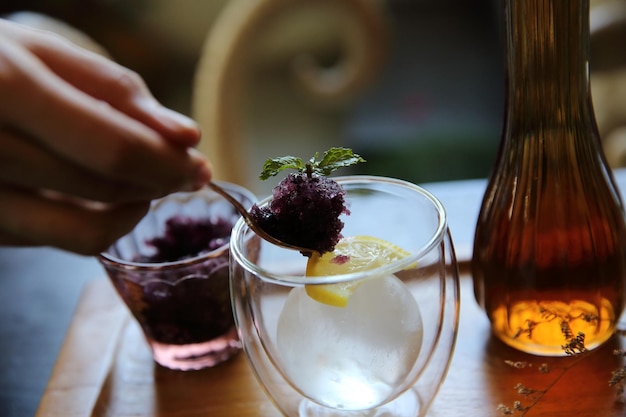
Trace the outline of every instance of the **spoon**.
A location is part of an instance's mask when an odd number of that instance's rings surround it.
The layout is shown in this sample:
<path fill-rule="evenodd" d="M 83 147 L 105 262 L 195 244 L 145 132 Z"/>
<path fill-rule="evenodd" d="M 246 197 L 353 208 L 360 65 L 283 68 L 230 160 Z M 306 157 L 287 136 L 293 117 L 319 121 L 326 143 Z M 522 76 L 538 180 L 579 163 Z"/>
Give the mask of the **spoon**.
<path fill-rule="evenodd" d="M 209 182 L 208 185 L 211 189 L 222 196 L 230 203 L 231 203 L 243 218 L 247 225 L 261 238 L 277 246 L 292 250 L 296 250 L 300 252 L 305 256 L 309 256 L 314 250 L 293 245 L 280 240 L 269 234 L 258 224 L 248 211 L 240 202 L 221 187 L 213 182 Z"/>

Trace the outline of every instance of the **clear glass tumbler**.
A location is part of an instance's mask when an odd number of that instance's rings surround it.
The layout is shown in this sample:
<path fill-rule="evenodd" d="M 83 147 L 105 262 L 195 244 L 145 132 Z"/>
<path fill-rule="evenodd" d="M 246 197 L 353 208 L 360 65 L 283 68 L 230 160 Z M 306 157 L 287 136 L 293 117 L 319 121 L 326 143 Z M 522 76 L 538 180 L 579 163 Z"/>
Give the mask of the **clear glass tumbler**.
<path fill-rule="evenodd" d="M 329 276 L 304 276 L 308 259 L 297 252 L 280 248 L 258 238 L 243 221 L 237 221 L 231 237 L 231 289 L 236 321 L 245 352 L 260 382 L 277 407 L 287 416 L 335 417 L 380 416 L 412 417 L 425 415 L 447 373 L 456 340 L 459 309 L 459 285 L 458 268 L 444 208 L 434 196 L 420 187 L 400 180 L 367 176 L 335 177 L 344 188 L 350 215 L 344 217 L 343 238 L 365 241 L 383 241 L 407 255 L 396 260 L 378 263 L 374 269 Z M 344 307 L 318 301 L 310 296 L 340 286 L 354 289 Z M 337 257 L 331 262 L 346 262 L 345 258 Z"/>
<path fill-rule="evenodd" d="M 240 351 L 241 345 L 235 328 L 230 300 L 228 271 L 230 230 L 240 216 L 225 199 L 209 189 L 191 193 L 175 193 L 154 202 L 149 211 L 132 232 L 120 239 L 98 257 L 116 290 L 140 325 L 157 363 L 170 369 L 189 370 L 211 367 L 228 359 Z M 246 207 L 251 207 L 256 197 L 244 188 L 228 183 L 219 183 Z M 199 253 L 188 257 L 189 246 L 194 239 L 204 240 L 205 248 Z M 169 223 L 173 220 L 178 222 L 178 231 Z M 164 256 L 178 258 L 174 260 L 163 261 Z M 210 245 L 207 236 L 212 236 Z"/>

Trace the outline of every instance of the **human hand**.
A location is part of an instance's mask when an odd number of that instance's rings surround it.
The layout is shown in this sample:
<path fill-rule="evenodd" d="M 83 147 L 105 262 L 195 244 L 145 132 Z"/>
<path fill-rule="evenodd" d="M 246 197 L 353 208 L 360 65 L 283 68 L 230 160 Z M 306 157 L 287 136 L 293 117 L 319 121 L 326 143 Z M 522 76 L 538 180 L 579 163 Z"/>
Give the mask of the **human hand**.
<path fill-rule="evenodd" d="M 135 225 L 147 211 L 151 200 L 176 191 L 189 191 L 201 188 L 211 177 L 211 166 L 194 147 L 200 140 L 200 131 L 193 121 L 160 105 L 152 96 L 138 75 L 103 57 L 80 48 L 57 35 L 28 28 L 0 19 L 0 245 L 48 245 L 84 254 L 97 254 Z"/>

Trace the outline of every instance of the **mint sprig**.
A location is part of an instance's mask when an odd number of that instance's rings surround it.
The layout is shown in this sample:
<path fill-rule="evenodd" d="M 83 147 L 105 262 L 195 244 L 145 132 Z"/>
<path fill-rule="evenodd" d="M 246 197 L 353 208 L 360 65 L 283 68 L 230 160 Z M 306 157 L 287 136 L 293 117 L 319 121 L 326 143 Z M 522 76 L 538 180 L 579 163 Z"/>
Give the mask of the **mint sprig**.
<path fill-rule="evenodd" d="M 348 148 L 337 148 L 333 147 L 326 151 L 318 161 L 319 153 L 316 153 L 309 161 L 305 162 L 300 157 L 289 156 L 270 158 L 264 164 L 260 177 L 261 180 L 265 180 L 287 169 L 293 169 L 305 173 L 310 177 L 313 173 L 320 175 L 327 176 L 337 169 L 343 167 L 347 167 L 362 162 L 366 162 L 363 158 Z"/>

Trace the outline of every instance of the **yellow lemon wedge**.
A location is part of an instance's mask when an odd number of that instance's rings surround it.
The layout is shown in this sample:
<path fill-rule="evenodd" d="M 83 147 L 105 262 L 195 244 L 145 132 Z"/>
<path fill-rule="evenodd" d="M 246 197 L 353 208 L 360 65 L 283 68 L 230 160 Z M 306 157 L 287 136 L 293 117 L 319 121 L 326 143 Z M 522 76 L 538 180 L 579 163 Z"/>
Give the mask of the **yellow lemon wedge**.
<path fill-rule="evenodd" d="M 410 253 L 390 242 L 372 236 L 350 236 L 339 241 L 333 252 L 328 252 L 323 254 L 315 253 L 308 260 L 306 271 L 306 276 L 324 276 L 337 275 L 370 270 L 409 256 Z M 338 307 L 345 307 L 350 296 L 359 284 L 354 282 L 314 285 L 305 285 L 305 290 L 309 296 L 319 302 Z"/>

